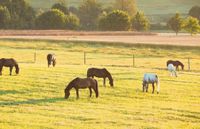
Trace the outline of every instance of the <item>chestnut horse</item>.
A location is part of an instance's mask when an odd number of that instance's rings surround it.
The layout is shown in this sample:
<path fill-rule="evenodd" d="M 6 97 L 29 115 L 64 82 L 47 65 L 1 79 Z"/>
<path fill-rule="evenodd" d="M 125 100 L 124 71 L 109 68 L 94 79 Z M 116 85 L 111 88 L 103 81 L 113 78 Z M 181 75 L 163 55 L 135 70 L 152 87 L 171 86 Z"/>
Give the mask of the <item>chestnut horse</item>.
<path fill-rule="evenodd" d="M 181 69 L 184 70 L 184 64 L 181 62 L 177 60 L 176 61 L 170 60 L 167 61 L 167 67 L 170 63 L 171 64 L 175 65 L 173 66 L 177 68 L 175 69 L 178 70 L 178 67 L 181 66 Z"/>

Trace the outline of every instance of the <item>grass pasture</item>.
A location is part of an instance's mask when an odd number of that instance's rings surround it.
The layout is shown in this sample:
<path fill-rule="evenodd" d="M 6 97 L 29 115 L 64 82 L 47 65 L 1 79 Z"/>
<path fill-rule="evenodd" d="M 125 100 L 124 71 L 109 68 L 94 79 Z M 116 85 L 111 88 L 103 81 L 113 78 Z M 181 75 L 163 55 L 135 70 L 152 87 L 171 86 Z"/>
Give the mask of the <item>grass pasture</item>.
<path fill-rule="evenodd" d="M 41 129 L 45 128 L 50 129 L 111 129 L 181 129 L 185 128 L 194 129 L 200 129 L 200 87 L 200 67 L 200 52 L 198 47 L 160 46 L 149 45 L 109 44 L 89 42 L 77 42 L 38 40 L 26 40 L 0 39 L 0 58 L 5 57 L 13 57 L 18 60 L 21 70 L 19 75 L 9 76 L 8 68 L 3 68 L 3 76 L 0 77 L 0 128 L 4 129 L 11 128 L 19 129 L 26 128 Z M 106 67 L 113 75 L 115 88 L 102 87 L 102 79 L 98 79 L 100 96 L 97 100 L 94 96 L 94 92 L 92 98 L 88 98 L 89 94 L 89 90 L 80 90 L 80 99 L 76 101 L 75 91 L 73 90 L 68 100 L 64 100 L 64 89 L 66 84 L 75 77 L 85 77 L 87 69 L 92 66 L 99 67 Z M 150 94 L 151 86 L 148 93 L 142 93 L 141 89 L 142 77 L 145 72 L 153 72 L 159 75 L 161 83 L 161 90 L 160 94 Z M 179 59 L 185 63 L 187 68 L 187 58 L 191 57 L 191 71 L 182 71 L 178 72 L 179 78 L 170 77 L 168 71 L 165 70 L 165 63 L 167 59 Z M 46 59 L 46 54 L 53 51 L 57 55 L 58 65 L 54 68 L 47 68 Z M 86 52 L 87 61 L 87 65 L 83 65 L 83 52 Z M 136 67 L 132 68 L 132 55 L 135 54 L 135 63 Z M 36 62 L 33 64 L 35 51 L 36 53 Z"/>

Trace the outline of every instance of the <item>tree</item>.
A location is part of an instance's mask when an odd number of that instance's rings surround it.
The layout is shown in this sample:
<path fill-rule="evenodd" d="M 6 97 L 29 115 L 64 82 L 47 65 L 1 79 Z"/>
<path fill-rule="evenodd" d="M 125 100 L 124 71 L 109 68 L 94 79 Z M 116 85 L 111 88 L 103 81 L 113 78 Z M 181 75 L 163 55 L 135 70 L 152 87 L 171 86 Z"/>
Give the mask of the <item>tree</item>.
<path fill-rule="evenodd" d="M 76 15 L 72 14 L 68 15 L 66 15 L 65 23 L 66 29 L 74 30 L 79 28 L 80 24 L 79 19 Z"/>
<path fill-rule="evenodd" d="M 85 29 L 90 29 L 88 30 L 96 29 L 97 27 L 97 23 L 98 17 L 100 14 L 102 10 L 102 5 L 95 0 L 83 0 L 83 3 L 80 5 L 79 10 L 79 16 L 82 28 Z"/>
<path fill-rule="evenodd" d="M 37 17 L 36 22 L 36 27 L 39 29 L 63 29 L 65 26 L 65 14 L 61 11 L 57 9 L 52 9 L 48 11 L 43 13 L 39 16 Z"/>
<path fill-rule="evenodd" d="M 138 13 L 133 17 L 132 22 L 132 28 L 138 31 L 147 30 L 149 29 L 150 25 L 149 20 L 147 18 L 144 14 L 145 13 L 140 12 L 136 12 Z"/>
<path fill-rule="evenodd" d="M 65 14 L 69 14 L 69 11 L 65 3 L 55 3 L 52 7 L 52 9 L 57 9 L 61 11 Z"/>
<path fill-rule="evenodd" d="M 23 29 L 32 28 L 34 27 L 35 13 L 35 12 L 31 6 L 29 6 L 29 4 L 24 0 L 1 0 L 0 3 L 1 4 L 7 7 L 10 13 L 11 18 L 10 23 L 10 28 L 18 28 Z"/>
<path fill-rule="evenodd" d="M 114 10 L 114 11 L 108 14 L 103 14 L 106 16 L 102 16 L 99 21 L 99 28 L 102 30 L 120 31 L 126 31 L 130 29 L 131 25 L 130 19 L 129 15 L 125 12 L 120 10 Z"/>
<path fill-rule="evenodd" d="M 179 32 L 179 30 L 180 32 L 183 27 L 183 19 L 181 18 L 179 13 L 176 13 L 174 17 L 173 15 L 172 19 L 171 17 L 167 24 L 169 28 L 173 30 L 174 32 L 175 30 L 176 36 Z"/>
<path fill-rule="evenodd" d="M 128 13 L 130 16 L 134 16 L 135 15 L 137 11 L 136 4 L 135 0 L 115 0 L 114 7 L 112 7 L 116 10 L 120 10 L 128 12 Z"/>
<path fill-rule="evenodd" d="M 185 20 L 184 29 L 192 35 L 197 33 L 200 32 L 200 27 L 199 22 L 197 18 L 194 18 L 190 16 L 191 17 L 189 17 Z"/>
<path fill-rule="evenodd" d="M 10 14 L 7 8 L 8 7 L 3 6 L 5 7 L 1 6 L 0 7 L 0 29 L 4 29 L 8 27 L 9 26 L 10 18 Z"/>
<path fill-rule="evenodd" d="M 193 17 L 198 19 L 200 22 L 200 6 L 193 6 L 189 11 L 189 15 Z"/>

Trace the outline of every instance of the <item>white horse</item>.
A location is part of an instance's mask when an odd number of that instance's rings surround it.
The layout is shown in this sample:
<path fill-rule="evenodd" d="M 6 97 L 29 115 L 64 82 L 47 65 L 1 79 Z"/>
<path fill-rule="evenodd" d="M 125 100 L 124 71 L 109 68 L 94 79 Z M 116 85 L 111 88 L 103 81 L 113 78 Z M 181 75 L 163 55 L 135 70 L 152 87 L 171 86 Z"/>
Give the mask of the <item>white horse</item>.
<path fill-rule="evenodd" d="M 169 64 L 167 68 L 168 70 L 169 72 L 170 70 L 171 76 L 176 76 L 177 77 L 176 69 L 173 64 Z"/>
<path fill-rule="evenodd" d="M 151 92 L 154 93 L 154 89 L 155 89 L 154 83 L 156 83 L 157 87 L 157 93 L 159 93 L 160 89 L 160 84 L 159 79 L 157 75 L 152 73 L 145 73 L 143 79 L 143 85 L 142 83 L 143 87 L 143 93 L 146 89 L 146 92 L 148 92 L 148 84 L 152 84 L 153 91 Z"/>

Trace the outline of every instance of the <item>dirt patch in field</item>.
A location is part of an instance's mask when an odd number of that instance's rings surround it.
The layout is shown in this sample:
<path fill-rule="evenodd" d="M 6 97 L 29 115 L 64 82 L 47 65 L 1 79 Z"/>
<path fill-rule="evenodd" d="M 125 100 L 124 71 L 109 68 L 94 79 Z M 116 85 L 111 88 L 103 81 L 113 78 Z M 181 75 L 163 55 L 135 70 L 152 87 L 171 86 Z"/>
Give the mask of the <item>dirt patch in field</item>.
<path fill-rule="evenodd" d="M 45 39 L 56 40 L 77 41 L 97 41 L 111 43 L 116 42 L 116 43 L 143 44 L 149 44 L 170 45 L 191 46 L 200 46 L 200 35 L 191 36 L 188 34 L 181 34 L 177 36 L 173 33 L 148 33 L 128 32 L 78 32 L 71 31 L 57 30 L 33 30 L 29 31 L 25 30 L 17 30 L 19 31 L 13 30 L 1 30 L 0 33 L 0 38 L 4 38 L 25 39 Z"/>

